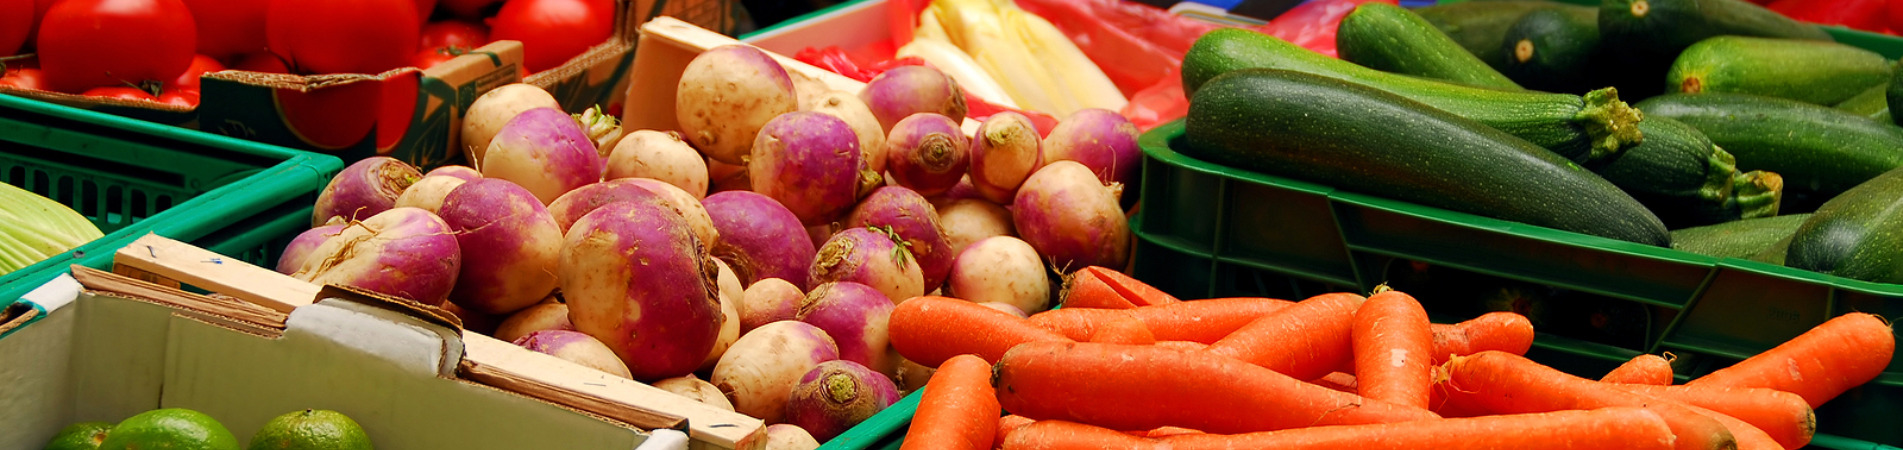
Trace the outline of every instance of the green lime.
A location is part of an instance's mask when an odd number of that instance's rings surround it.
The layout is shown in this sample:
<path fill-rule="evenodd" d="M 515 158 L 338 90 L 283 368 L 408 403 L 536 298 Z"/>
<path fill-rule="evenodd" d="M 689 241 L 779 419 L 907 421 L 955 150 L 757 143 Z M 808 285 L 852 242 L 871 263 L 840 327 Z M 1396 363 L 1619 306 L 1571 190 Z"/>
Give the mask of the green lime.
<path fill-rule="evenodd" d="M 235 438 L 221 423 L 209 416 L 193 410 L 180 408 L 167 408 L 144 412 L 126 419 L 113 428 L 99 448 L 103 450 L 147 450 L 166 449 L 189 450 L 235 450 L 239 448 Z"/>
<path fill-rule="evenodd" d="M 306 409 L 281 415 L 267 422 L 252 438 L 248 450 L 369 450 L 373 447 L 366 433 L 354 420 L 343 414 L 335 411 Z"/>
<path fill-rule="evenodd" d="M 61 430 L 45 447 L 46 450 L 89 450 L 98 449 L 109 431 L 113 428 L 113 424 L 102 422 L 83 422 L 70 425 Z"/>

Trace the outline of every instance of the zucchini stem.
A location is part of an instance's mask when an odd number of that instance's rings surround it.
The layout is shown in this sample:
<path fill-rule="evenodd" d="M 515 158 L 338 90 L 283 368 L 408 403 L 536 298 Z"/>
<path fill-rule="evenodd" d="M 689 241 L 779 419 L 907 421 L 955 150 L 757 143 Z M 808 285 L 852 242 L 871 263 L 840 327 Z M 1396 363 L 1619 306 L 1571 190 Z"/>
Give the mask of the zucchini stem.
<path fill-rule="evenodd" d="M 1738 174 L 1734 179 L 1732 203 L 1737 206 L 1741 219 L 1768 217 L 1777 215 L 1781 201 L 1783 182 L 1781 176 L 1776 173 L 1759 170 Z"/>
<path fill-rule="evenodd" d="M 1585 105 L 1575 118 L 1582 125 L 1592 142 L 1589 161 L 1609 161 L 1621 152 L 1643 142 L 1643 135 L 1637 126 L 1643 119 L 1642 112 L 1619 99 L 1616 88 L 1608 87 L 1588 92 L 1583 98 Z"/>

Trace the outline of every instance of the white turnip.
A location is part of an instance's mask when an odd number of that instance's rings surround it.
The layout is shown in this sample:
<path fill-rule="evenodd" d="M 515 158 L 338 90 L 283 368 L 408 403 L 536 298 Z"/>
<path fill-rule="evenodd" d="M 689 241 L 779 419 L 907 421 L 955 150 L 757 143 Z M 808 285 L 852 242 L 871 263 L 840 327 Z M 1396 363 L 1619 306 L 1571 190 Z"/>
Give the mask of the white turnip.
<path fill-rule="evenodd" d="M 923 365 L 901 357 L 898 367 L 898 376 L 895 381 L 902 392 L 912 392 L 922 388 L 927 384 L 937 369 Z"/>
<path fill-rule="evenodd" d="M 769 424 L 782 422 L 784 406 L 802 376 L 822 363 L 838 359 L 838 351 L 835 343 L 824 331 L 811 325 L 795 321 L 780 321 L 767 324 L 743 335 L 728 351 L 714 367 L 710 381 L 730 398 L 737 412 L 760 419 Z"/>
<path fill-rule="evenodd" d="M 624 378 L 631 378 L 629 368 L 603 343 L 587 334 L 575 331 L 558 330 L 537 331 L 513 341 L 514 344 L 537 352 L 553 356 Z"/>
<path fill-rule="evenodd" d="M 398 197 L 408 188 L 422 178 L 422 174 L 414 167 L 398 159 L 381 156 L 374 156 L 353 163 L 337 174 L 320 193 L 314 206 L 312 221 L 312 227 L 324 225 L 334 217 L 342 217 L 347 221 L 362 220 L 393 208 Z"/>
<path fill-rule="evenodd" d="M 1117 112 L 1099 108 L 1086 108 L 1075 112 L 1061 120 L 1043 141 L 1044 161 L 1049 162 L 1066 160 L 1079 162 L 1090 169 L 1104 184 L 1117 183 L 1128 185 L 1135 182 L 1141 160 L 1141 150 L 1137 142 L 1139 133 L 1135 125 Z"/>
<path fill-rule="evenodd" d="M 556 277 L 564 234 L 541 202 L 525 188 L 503 179 L 486 178 L 465 183 L 445 196 L 439 215 L 455 234 L 462 252 L 461 273 L 449 300 L 462 307 L 487 314 L 509 314 L 537 303 L 557 287 Z"/>
<path fill-rule="evenodd" d="M 769 323 L 785 320 L 797 320 L 798 310 L 806 295 L 799 287 L 786 280 L 778 278 L 767 278 L 759 281 L 748 287 L 743 295 L 743 302 L 737 305 L 741 319 L 741 330 L 743 334 Z"/>
<path fill-rule="evenodd" d="M 744 166 L 759 130 L 776 116 L 798 110 L 799 102 L 792 79 L 778 62 L 761 50 L 746 45 L 728 45 L 710 49 L 694 57 L 683 71 L 677 88 L 674 110 L 683 135 L 706 156 L 725 163 Z"/>
<path fill-rule="evenodd" d="M 892 126 L 882 149 L 887 159 L 887 171 L 895 184 L 910 188 L 925 196 L 935 196 L 945 193 L 964 178 L 968 169 L 970 140 L 956 122 L 943 115 L 931 113 L 919 113 L 906 118 Z"/>
<path fill-rule="evenodd" d="M 898 355 L 890 347 L 887 326 L 894 305 L 885 295 L 869 286 L 854 282 L 836 282 L 819 285 L 808 293 L 798 310 L 797 319 L 826 331 L 838 347 L 840 359 L 859 363 L 887 377 L 896 377 Z"/>
<path fill-rule="evenodd" d="M 734 409 L 731 403 L 721 391 L 710 383 L 690 374 L 683 376 L 657 381 L 652 386 L 714 407 L 729 411 Z"/>
<path fill-rule="evenodd" d="M 523 83 L 515 83 L 498 87 L 480 95 L 468 106 L 463 115 L 460 133 L 460 144 L 467 159 L 474 164 L 480 164 L 492 140 L 508 122 L 524 111 L 537 108 L 561 108 L 559 102 L 548 92 L 536 86 Z"/>
<path fill-rule="evenodd" d="M 801 377 L 799 384 L 795 387 L 786 405 L 785 420 L 789 423 L 805 429 L 817 440 L 830 440 L 847 430 L 897 402 L 900 397 L 896 387 L 888 377 L 847 359 L 824 362 Z"/>
<path fill-rule="evenodd" d="M 1122 267 L 1128 255 L 1130 235 L 1126 218 L 1113 191 L 1107 187 L 1085 166 L 1074 161 L 1058 161 L 1048 164 L 1032 175 L 1018 191 L 1012 210 L 1014 227 L 1019 237 L 1037 251 L 1040 256 L 1064 273 L 1088 266 Z"/>
<path fill-rule="evenodd" d="M 978 305 L 1007 313 L 1019 318 L 1028 318 L 1029 314 L 1024 310 L 1011 304 L 998 302 L 985 302 Z"/>
<path fill-rule="evenodd" d="M 560 261 L 560 287 L 570 309 L 570 318 L 577 329 L 603 341 L 627 364 L 634 379 L 647 381 L 674 377 L 693 372 L 716 344 L 723 318 L 717 300 L 717 267 L 680 216 L 667 206 L 640 202 L 616 202 L 602 206 L 576 222 L 566 235 Z"/>
<path fill-rule="evenodd" d="M 777 201 L 757 193 L 745 191 L 728 191 L 710 195 L 702 201 L 720 237 L 711 250 L 713 255 L 725 261 L 743 283 L 749 285 L 768 278 L 779 278 L 800 287 L 805 285 L 809 266 L 815 255 L 815 247 L 796 216 Z"/>
<path fill-rule="evenodd" d="M 767 437 L 766 450 L 816 450 L 821 445 L 813 436 L 802 428 L 791 424 L 774 424 L 768 426 L 766 431 Z"/>
<path fill-rule="evenodd" d="M 498 340 L 511 341 L 536 331 L 549 330 L 574 330 L 573 323 L 568 319 L 569 310 L 566 304 L 557 302 L 543 302 L 526 308 L 511 315 L 500 323 L 492 335 Z"/>
<path fill-rule="evenodd" d="M 923 281 L 922 290 L 928 292 L 938 289 L 947 277 L 956 255 L 940 224 L 938 212 L 927 199 L 911 189 L 898 186 L 886 186 L 876 190 L 855 206 L 844 222 L 847 228 L 872 227 L 882 229 L 888 228 L 906 243 L 907 249 L 918 259 Z"/>
<path fill-rule="evenodd" d="M 710 173 L 706 162 L 701 155 L 684 141 L 678 133 L 672 131 L 638 130 L 621 139 L 608 156 L 606 179 L 637 178 L 650 178 L 659 180 L 675 186 L 692 195 L 696 202 L 703 198 L 708 190 Z"/>
<path fill-rule="evenodd" d="M 859 95 L 888 134 L 896 123 L 916 113 L 933 113 L 949 117 L 955 122 L 962 121 L 966 116 L 968 108 L 962 90 L 954 80 L 940 71 L 931 67 L 915 65 L 905 65 L 888 70 L 870 80 Z"/>
<path fill-rule="evenodd" d="M 428 212 L 415 208 L 393 208 L 360 221 L 347 224 L 338 234 L 314 249 L 293 277 L 319 285 L 333 284 L 350 286 L 389 296 L 404 298 L 431 305 L 442 305 L 455 285 L 460 268 L 461 255 L 455 235 L 443 220 Z"/>
<path fill-rule="evenodd" d="M 984 199 L 959 199 L 934 205 L 939 215 L 939 223 L 944 231 L 951 251 L 955 255 L 979 240 L 995 236 L 1015 236 L 1011 213 L 1005 208 Z"/>
<path fill-rule="evenodd" d="M 729 265 L 716 257 L 714 261 L 718 269 L 717 280 L 717 287 L 720 293 L 726 295 L 728 299 L 733 301 L 737 309 L 742 302 L 746 286 L 731 269 Z"/>
<path fill-rule="evenodd" d="M 594 148 L 594 143 L 573 117 L 556 108 L 535 108 L 523 112 L 507 122 L 491 141 L 478 167 L 486 178 L 499 178 L 511 181 L 527 189 L 546 205 L 567 192 L 601 180 L 604 161 Z"/>
<path fill-rule="evenodd" d="M 989 116 L 978 128 L 971 145 L 970 179 L 981 196 L 994 203 L 1010 203 L 1019 185 L 1045 162 L 1040 134 L 1030 119 L 1019 113 L 1006 111 Z"/>
<path fill-rule="evenodd" d="M 469 180 L 454 176 L 440 175 L 426 175 L 403 191 L 394 203 L 393 207 L 413 207 L 436 213 L 440 211 L 443 200 L 449 193 Z"/>
<path fill-rule="evenodd" d="M 948 289 L 951 296 L 978 303 L 997 303 L 1013 306 L 1025 313 L 1037 313 L 1049 308 L 1050 283 L 1038 254 L 1029 244 L 1017 238 L 1008 236 L 995 236 L 976 242 L 960 253 L 952 267 Z"/>
<path fill-rule="evenodd" d="M 696 370 L 710 370 L 741 335 L 739 314 L 737 310 L 738 304 L 728 296 L 724 291 L 717 295 L 722 321 L 714 346 Z"/>
<path fill-rule="evenodd" d="M 851 281 L 866 284 L 884 293 L 891 302 L 898 303 L 924 294 L 922 273 L 916 258 L 889 230 L 860 227 L 847 229 L 835 234 L 815 255 L 807 281 L 814 286 L 830 282 Z"/>
<path fill-rule="evenodd" d="M 346 226 L 340 222 L 305 230 L 293 238 L 291 242 L 283 251 L 279 258 L 275 270 L 287 275 L 294 273 L 302 267 L 312 252 L 337 234 Z"/>
<path fill-rule="evenodd" d="M 795 214 L 805 226 L 829 222 L 847 210 L 862 196 L 862 178 L 873 176 L 867 172 L 857 137 L 845 122 L 828 114 L 801 111 L 784 114 L 774 118 L 759 130 L 747 168 L 753 190 L 777 201 Z"/>
<path fill-rule="evenodd" d="M 801 109 L 829 114 L 839 118 L 850 126 L 859 140 L 861 149 L 865 153 L 866 167 L 874 173 L 883 173 L 886 167 L 885 153 L 877 150 L 882 149 L 886 134 L 885 127 L 880 124 L 867 105 L 856 94 L 845 91 L 834 90 L 825 92 L 812 98 L 801 98 L 807 106 Z"/>

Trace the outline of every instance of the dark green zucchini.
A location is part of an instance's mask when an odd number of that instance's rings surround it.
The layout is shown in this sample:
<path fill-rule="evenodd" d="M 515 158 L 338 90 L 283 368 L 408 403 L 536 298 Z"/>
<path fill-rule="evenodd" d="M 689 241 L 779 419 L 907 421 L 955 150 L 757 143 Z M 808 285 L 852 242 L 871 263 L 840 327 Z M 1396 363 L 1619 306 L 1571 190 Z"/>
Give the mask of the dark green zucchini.
<path fill-rule="evenodd" d="M 1506 30 L 1523 15 L 1532 11 L 1546 9 L 1566 9 L 1589 10 L 1596 8 L 1552 1 L 1534 0 L 1502 0 L 1498 1 L 1471 1 L 1442 3 L 1413 10 L 1481 60 L 1498 70 L 1503 70 L 1507 53 L 1503 52 L 1501 45 Z"/>
<path fill-rule="evenodd" d="M 1892 76 L 1891 82 L 1887 85 L 1886 94 L 1886 103 L 1893 112 L 1903 107 L 1903 70 L 1895 70 Z M 1892 113 L 1890 123 L 1903 126 L 1903 116 Z M 1903 61 L 1898 64 L 1903 65 Z"/>
<path fill-rule="evenodd" d="M 1653 116 L 1638 124 L 1647 138 L 1642 144 L 1629 150 L 1620 158 L 1594 171 L 1632 196 L 1653 211 L 1667 225 L 1674 228 L 1703 225 L 1777 215 L 1783 184 L 1777 174 L 1759 171 L 1740 173 L 1736 168 L 1733 156 L 1712 143 L 1706 136 L 1690 126 L 1668 118 Z"/>
<path fill-rule="evenodd" d="M 1317 53 L 1268 35 L 1240 28 L 1221 28 L 1204 34 L 1186 54 L 1182 67 L 1184 88 L 1193 95 L 1202 83 L 1225 72 L 1248 68 L 1269 68 L 1297 71 L 1335 78 L 1397 94 L 1504 131 L 1579 163 L 1593 165 L 1610 161 L 1643 138 L 1636 125 L 1641 116 L 1618 97 L 1615 90 L 1594 91 L 1582 97 L 1568 94 L 1488 89 L 1378 71 Z"/>
<path fill-rule="evenodd" d="M 1739 220 L 1711 225 L 1680 229 L 1671 232 L 1672 248 L 1702 255 L 1725 258 L 1749 258 L 1769 250 L 1780 241 L 1792 236 L 1796 230 L 1811 214 L 1788 215 Z"/>
<path fill-rule="evenodd" d="M 1649 99 L 1636 105 L 1649 117 L 1665 117 L 1678 120 L 1698 129 L 1715 143 L 1735 156 L 1739 170 L 1762 170 L 1775 172 L 1783 177 L 1786 188 L 1786 211 L 1805 212 L 1822 201 L 1903 165 L 1903 129 L 1840 110 L 1793 100 L 1744 94 L 1670 94 Z M 1793 205 L 1792 196 L 1798 193 L 1804 193 L 1808 199 Z"/>
<path fill-rule="evenodd" d="M 1609 79 L 1631 98 L 1644 98 L 1663 91 L 1663 79 L 1671 64 L 1684 49 L 1707 38 L 1723 35 L 1733 35 L 1829 41 L 1830 37 L 1818 26 L 1796 21 L 1746 0 L 1604 0 L 1600 4 L 1598 19 L 1601 42 L 1607 56 Z"/>
<path fill-rule="evenodd" d="M 1891 75 L 1891 63 L 1882 55 L 1863 49 L 1833 42 L 1738 36 L 1717 36 L 1699 42 L 1689 47 L 1677 57 L 1667 75 L 1665 90 L 1687 93 L 1743 93 L 1792 99 L 1822 105 L 1834 105 L 1872 87 L 1887 84 Z"/>
<path fill-rule="evenodd" d="M 1362 3 L 1341 19 L 1336 36 L 1338 54 L 1342 59 L 1377 70 L 1443 80 L 1480 87 L 1519 90 L 1520 86 L 1472 54 L 1417 14 L 1399 6 L 1378 2 Z"/>
<path fill-rule="evenodd" d="M 1903 283 L 1903 170 L 1893 170 L 1859 185 L 1828 201 L 1797 229 L 1792 236 L 1784 261 L 1787 266 L 1848 278 L 1881 283 Z"/>
<path fill-rule="evenodd" d="M 1389 92 L 1328 77 L 1275 69 L 1245 69 L 1215 77 L 1192 96 L 1186 122 L 1184 154 L 1240 168 L 1326 184 L 1344 189 L 1478 215 L 1650 245 L 1669 246 L 1668 233 L 1658 218 L 1626 193 L 1586 169 L 1507 133 Z"/>
<path fill-rule="evenodd" d="M 1500 71 L 1526 88 L 1553 92 L 1583 92 L 1602 87 L 1593 85 L 1596 80 L 1594 58 L 1600 47 L 1596 16 L 1598 10 L 1589 8 L 1536 10 L 1523 16 L 1507 30 L 1502 45 L 1502 50 L 1506 55 L 1504 68 Z"/>
<path fill-rule="evenodd" d="M 1835 105 L 1835 108 L 1856 114 L 1862 115 L 1884 123 L 1892 123 L 1892 118 L 1890 114 L 1887 98 L 1889 82 L 1868 88 L 1863 92 Z"/>

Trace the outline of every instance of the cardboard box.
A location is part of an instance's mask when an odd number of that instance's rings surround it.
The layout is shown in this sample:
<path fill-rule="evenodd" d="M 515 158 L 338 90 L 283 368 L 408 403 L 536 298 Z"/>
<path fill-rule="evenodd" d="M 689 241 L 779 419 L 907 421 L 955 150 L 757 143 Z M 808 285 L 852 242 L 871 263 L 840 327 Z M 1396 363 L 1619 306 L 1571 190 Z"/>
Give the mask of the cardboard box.
<path fill-rule="evenodd" d="M 0 361 L 25 363 L 0 364 L 0 419 L 9 432 L 0 432 L 0 448 L 37 448 L 65 425 L 79 421 L 117 421 L 136 413 L 162 407 L 188 407 L 214 416 L 244 442 L 271 416 L 306 408 L 334 409 L 361 423 L 379 448 L 631 449 L 648 439 L 650 429 L 685 430 L 693 437 L 687 449 L 763 449 L 765 427 L 760 421 L 477 334 L 461 332 L 454 317 L 436 308 L 334 288 L 324 289 L 158 236 L 148 236 L 119 251 L 113 274 L 81 267 L 25 297 L 35 305 L 19 312 L 46 316 L 0 340 Z M 224 295 L 207 298 L 168 285 L 190 286 Z M 2 329 L 25 320 L 0 318 Z"/>

